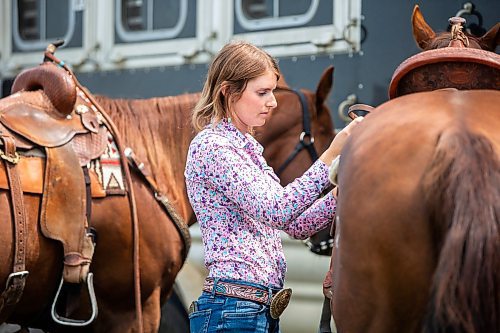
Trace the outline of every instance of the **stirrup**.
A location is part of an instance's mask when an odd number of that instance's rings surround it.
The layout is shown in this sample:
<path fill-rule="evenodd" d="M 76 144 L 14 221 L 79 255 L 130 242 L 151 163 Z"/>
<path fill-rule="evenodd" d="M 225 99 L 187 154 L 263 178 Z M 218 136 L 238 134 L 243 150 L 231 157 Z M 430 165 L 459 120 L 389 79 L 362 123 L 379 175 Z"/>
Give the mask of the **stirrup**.
<path fill-rule="evenodd" d="M 81 327 L 85 326 L 89 324 L 96 318 L 98 311 L 96 299 L 93 284 L 93 273 L 88 273 L 87 279 L 87 285 L 90 299 L 91 303 L 92 314 L 88 320 L 78 320 L 64 317 L 57 314 L 56 309 L 56 304 L 59 297 L 60 292 L 64 283 L 64 278 L 62 278 L 51 308 L 51 312 L 52 318 L 55 322 L 61 325 Z"/>

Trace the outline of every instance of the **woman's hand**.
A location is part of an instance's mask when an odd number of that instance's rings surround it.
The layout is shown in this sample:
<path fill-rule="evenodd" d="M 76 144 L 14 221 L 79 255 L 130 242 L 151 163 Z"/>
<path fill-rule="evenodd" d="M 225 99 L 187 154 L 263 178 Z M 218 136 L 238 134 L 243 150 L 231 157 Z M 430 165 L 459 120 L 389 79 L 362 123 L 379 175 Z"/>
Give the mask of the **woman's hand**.
<path fill-rule="evenodd" d="M 352 132 L 352 130 L 365 118 L 361 117 L 357 117 L 337 134 L 327 150 L 318 158 L 329 166 L 332 162 L 340 153 L 348 137 Z"/>

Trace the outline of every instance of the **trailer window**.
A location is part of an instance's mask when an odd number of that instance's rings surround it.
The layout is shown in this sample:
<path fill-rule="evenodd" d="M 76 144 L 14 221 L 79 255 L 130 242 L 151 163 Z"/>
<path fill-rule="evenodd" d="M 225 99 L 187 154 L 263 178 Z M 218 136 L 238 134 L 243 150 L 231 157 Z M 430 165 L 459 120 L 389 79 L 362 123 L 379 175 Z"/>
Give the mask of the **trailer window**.
<path fill-rule="evenodd" d="M 121 43 L 157 40 L 165 40 L 184 37 L 194 37 L 195 24 L 194 20 L 188 20 L 188 14 L 193 12 L 188 10 L 190 6 L 196 6 L 193 2 L 189 3 L 189 0 L 116 0 L 115 6 L 116 10 L 115 16 L 116 42 Z"/>
<path fill-rule="evenodd" d="M 84 5 L 82 0 L 71 0 L 67 1 L 53 0 L 12 0 L 12 12 L 13 52 L 32 51 L 43 49 L 50 43 L 58 39 L 64 39 L 66 43 L 64 47 L 81 47 L 83 36 L 83 25 L 82 14 Z"/>

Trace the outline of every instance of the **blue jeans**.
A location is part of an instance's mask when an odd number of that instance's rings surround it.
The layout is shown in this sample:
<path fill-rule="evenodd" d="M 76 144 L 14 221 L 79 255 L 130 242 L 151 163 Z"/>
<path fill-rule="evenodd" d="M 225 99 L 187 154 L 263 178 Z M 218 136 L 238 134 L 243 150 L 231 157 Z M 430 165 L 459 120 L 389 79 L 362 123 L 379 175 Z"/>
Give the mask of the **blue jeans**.
<path fill-rule="evenodd" d="M 265 305 L 257 302 L 239 298 L 221 295 L 217 295 L 213 292 L 203 292 L 197 301 L 193 302 L 194 311 L 189 314 L 191 333 L 210 333 L 215 332 L 222 333 L 237 332 L 280 333 L 279 324 L 279 319 L 273 319 L 270 315 L 269 308 L 269 304 Z M 233 282 L 255 286 L 266 289 L 265 287 L 257 284 L 239 281 L 228 280 L 223 281 Z"/>

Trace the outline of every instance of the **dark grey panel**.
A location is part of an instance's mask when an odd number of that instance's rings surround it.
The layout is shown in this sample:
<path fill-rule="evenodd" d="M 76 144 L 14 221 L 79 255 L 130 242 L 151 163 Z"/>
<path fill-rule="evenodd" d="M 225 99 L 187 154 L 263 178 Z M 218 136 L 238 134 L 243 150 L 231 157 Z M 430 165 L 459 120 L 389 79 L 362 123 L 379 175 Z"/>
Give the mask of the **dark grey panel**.
<path fill-rule="evenodd" d="M 412 37 L 410 21 L 414 3 L 388 0 L 366 1 L 362 5 L 362 12 L 365 17 L 363 23 L 367 32 L 366 39 L 362 46 L 362 53 L 351 55 L 287 57 L 279 59 L 279 64 L 289 84 L 294 87 L 302 87 L 315 90 L 323 69 L 334 64 L 334 86 L 328 101 L 337 128 L 343 125 L 337 115 L 338 105 L 351 93 L 357 94 L 358 102 L 377 105 L 387 100 L 387 91 L 393 72 L 402 61 L 419 51 Z M 112 73 L 79 74 L 80 80 L 94 92 L 116 97 L 127 97 L 134 98 L 173 95 L 189 92 L 200 91 L 207 72 L 207 65 L 188 65 L 176 67 L 153 68 Z M 448 18 L 456 13 L 462 7 L 463 1 L 445 0 L 440 1 L 420 0 L 420 7 L 427 21 L 437 31 L 446 29 Z M 484 27 L 489 28 L 499 21 L 500 1 L 486 0 L 474 1 L 478 11 L 483 15 Z"/>
<path fill-rule="evenodd" d="M 107 72 L 83 73 L 78 73 L 78 78 L 81 83 L 85 85 L 95 94 L 102 94 L 110 97 L 129 98 L 145 98 L 159 96 L 168 96 L 191 92 L 201 91 L 207 70 L 207 64 L 201 64 L 199 65 L 190 65 L 171 67 L 159 67 L 143 69 L 135 69 Z"/>

